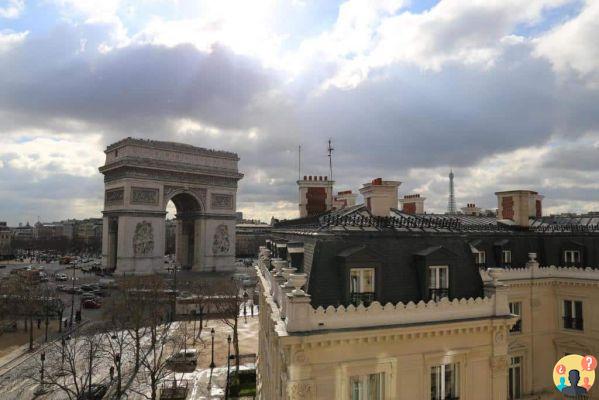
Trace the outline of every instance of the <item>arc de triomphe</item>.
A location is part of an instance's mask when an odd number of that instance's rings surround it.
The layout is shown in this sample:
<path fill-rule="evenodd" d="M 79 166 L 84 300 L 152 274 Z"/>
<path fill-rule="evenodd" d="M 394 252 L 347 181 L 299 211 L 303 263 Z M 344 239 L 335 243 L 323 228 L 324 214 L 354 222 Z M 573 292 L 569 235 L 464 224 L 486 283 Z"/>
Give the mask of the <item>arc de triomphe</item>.
<path fill-rule="evenodd" d="M 197 271 L 220 271 L 233 269 L 235 253 L 235 221 L 237 183 L 243 176 L 238 170 L 238 156 L 234 153 L 210 150 L 179 143 L 126 138 L 107 147 L 105 164 L 98 170 L 104 175 L 105 187 L 105 199 L 103 215 L 103 251 L 102 258 L 104 268 L 116 269 L 115 273 L 147 273 L 164 270 L 165 236 L 165 220 L 167 204 L 171 199 L 176 208 L 176 259 L 179 264 Z"/>

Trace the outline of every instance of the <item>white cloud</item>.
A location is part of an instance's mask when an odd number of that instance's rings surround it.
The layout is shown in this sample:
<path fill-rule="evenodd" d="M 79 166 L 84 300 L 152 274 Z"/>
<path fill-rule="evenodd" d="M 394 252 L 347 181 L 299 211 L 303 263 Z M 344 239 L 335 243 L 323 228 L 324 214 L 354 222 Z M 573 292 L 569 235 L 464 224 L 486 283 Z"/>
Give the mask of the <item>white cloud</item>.
<path fill-rule="evenodd" d="M 593 87 L 599 87 L 599 2 L 590 0 L 580 14 L 576 17 L 555 28 L 537 40 L 536 54 L 550 60 L 557 72 L 566 74 L 573 71 Z"/>
<path fill-rule="evenodd" d="M 102 150 L 101 135 L 58 134 L 50 131 L 33 130 L 26 133 L 4 133 L 0 140 L 0 155 L 7 167 L 31 173 L 32 179 L 46 178 L 51 175 L 60 174 L 83 177 L 92 177 L 98 174 L 97 169 L 104 161 Z"/>
<path fill-rule="evenodd" d="M 0 5 L 0 18 L 4 18 L 11 19 L 17 18 L 21 15 L 25 8 L 25 0 L 6 0 L 4 5 Z"/>
<path fill-rule="evenodd" d="M 376 8 L 364 1 L 348 0 L 341 8 L 337 22 L 331 31 L 307 42 L 306 47 L 319 50 L 321 54 L 331 54 L 337 57 L 338 71 L 325 85 L 352 88 L 365 79 L 373 68 L 385 67 L 395 63 L 413 64 L 425 69 L 438 71 L 448 62 L 479 65 L 484 68 L 493 64 L 510 41 L 502 41 L 505 37 L 514 39 L 513 30 L 520 24 L 533 24 L 539 21 L 544 10 L 562 5 L 573 0 L 492 1 L 484 0 L 442 0 L 430 10 L 417 14 L 406 11 L 391 15 L 401 7 L 387 8 Z"/>
<path fill-rule="evenodd" d="M 4 31 L 0 31 L 0 53 L 9 50 L 23 42 L 28 36 L 28 31 L 20 32 L 15 32 L 6 30 Z"/>
<path fill-rule="evenodd" d="M 141 31 L 132 37 L 135 43 L 157 44 L 171 46 L 187 43 L 192 44 L 201 51 L 210 51 L 216 43 L 227 47 L 239 54 L 250 55 L 260 59 L 267 66 L 279 64 L 279 51 L 284 37 L 275 31 L 272 23 L 279 5 L 275 0 L 238 1 L 232 0 L 221 0 L 212 2 L 198 2 L 196 13 L 198 17 L 171 20 L 158 16 L 154 16 Z"/>

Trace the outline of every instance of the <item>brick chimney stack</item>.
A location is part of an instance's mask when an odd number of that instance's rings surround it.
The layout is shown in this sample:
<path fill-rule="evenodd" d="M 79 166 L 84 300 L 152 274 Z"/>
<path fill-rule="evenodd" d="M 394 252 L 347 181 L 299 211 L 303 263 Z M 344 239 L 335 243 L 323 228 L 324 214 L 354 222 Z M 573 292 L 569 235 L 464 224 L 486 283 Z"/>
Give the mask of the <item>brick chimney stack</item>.
<path fill-rule="evenodd" d="M 495 192 L 498 202 L 498 209 L 497 218 L 500 220 L 509 220 L 513 221 L 518 225 L 524 227 L 529 227 L 529 218 L 540 218 L 542 215 L 542 204 L 543 196 L 534 191 L 526 190 L 514 190 L 510 191 Z"/>
<path fill-rule="evenodd" d="M 327 176 L 304 176 L 302 180 L 297 181 L 299 192 L 299 208 L 300 218 L 302 218 L 323 213 L 332 209 L 333 203 L 333 189 L 334 181 L 330 181 Z"/>
<path fill-rule="evenodd" d="M 481 208 L 476 206 L 474 203 L 468 203 L 465 207 L 461 208 L 462 212 L 466 215 L 476 216 L 481 215 Z"/>
<path fill-rule="evenodd" d="M 337 210 L 349 207 L 356 205 L 357 194 L 353 194 L 351 190 L 347 190 L 345 191 L 341 191 L 337 193 L 334 197 L 333 202 L 333 207 Z"/>
<path fill-rule="evenodd" d="M 366 206 L 374 216 L 381 216 L 388 217 L 390 214 L 390 208 L 398 208 L 398 188 L 402 183 L 398 181 L 385 181 L 381 178 L 377 178 L 363 185 L 359 192 L 364 196 Z"/>
<path fill-rule="evenodd" d="M 412 194 L 410 195 L 405 195 L 400 201 L 402 208 L 402 212 L 409 214 L 424 214 L 424 201 L 427 199 L 418 194 Z"/>

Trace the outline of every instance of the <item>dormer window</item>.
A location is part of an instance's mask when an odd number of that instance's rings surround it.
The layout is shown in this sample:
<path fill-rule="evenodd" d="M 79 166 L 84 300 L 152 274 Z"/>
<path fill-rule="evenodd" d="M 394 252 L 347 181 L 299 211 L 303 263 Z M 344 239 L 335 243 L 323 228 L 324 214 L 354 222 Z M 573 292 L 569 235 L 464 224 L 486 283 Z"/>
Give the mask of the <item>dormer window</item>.
<path fill-rule="evenodd" d="M 428 266 L 429 274 L 429 298 L 435 301 L 439 301 L 444 297 L 449 297 L 449 275 L 448 266 Z"/>
<path fill-rule="evenodd" d="M 503 267 L 511 267 L 512 259 L 512 255 L 511 250 L 502 250 L 502 254 L 501 252 L 502 258 L 502 263 Z"/>
<path fill-rule="evenodd" d="M 356 306 L 362 303 L 367 306 L 374 300 L 375 294 L 375 268 L 350 268 L 350 302 Z"/>
<path fill-rule="evenodd" d="M 475 259 L 475 263 L 477 267 L 481 268 L 485 268 L 486 266 L 486 255 L 485 251 L 479 251 L 475 253 L 474 252 Z"/>
<path fill-rule="evenodd" d="M 578 250 L 565 250 L 564 253 L 564 261 L 566 266 L 579 266 L 581 262 L 581 258 L 580 251 Z"/>

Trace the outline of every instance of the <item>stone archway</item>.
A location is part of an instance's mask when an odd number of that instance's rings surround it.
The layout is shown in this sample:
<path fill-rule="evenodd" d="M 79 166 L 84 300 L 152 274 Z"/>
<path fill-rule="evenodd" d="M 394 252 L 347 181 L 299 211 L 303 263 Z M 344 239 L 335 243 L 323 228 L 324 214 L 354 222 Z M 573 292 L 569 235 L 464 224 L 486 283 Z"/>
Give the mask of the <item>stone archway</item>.
<path fill-rule="evenodd" d="M 237 170 L 238 156 L 229 152 L 209 150 L 184 144 L 127 138 L 107 147 L 105 165 L 99 168 L 105 180 L 105 193 L 103 247 L 103 266 L 118 273 L 147 273 L 164 270 L 165 222 L 167 202 L 172 201 L 177 209 L 176 256 L 178 263 L 197 271 L 220 271 L 233 269 L 235 253 L 235 239 L 236 197 L 237 183 L 243 176 Z"/>

